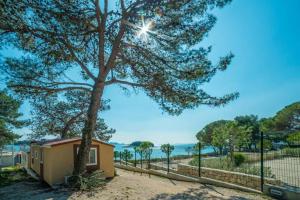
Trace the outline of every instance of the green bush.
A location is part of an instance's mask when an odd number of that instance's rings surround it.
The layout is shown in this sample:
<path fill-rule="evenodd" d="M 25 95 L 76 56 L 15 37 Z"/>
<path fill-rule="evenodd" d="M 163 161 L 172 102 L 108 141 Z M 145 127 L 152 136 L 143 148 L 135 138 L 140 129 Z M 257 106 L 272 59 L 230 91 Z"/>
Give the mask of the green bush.
<path fill-rule="evenodd" d="M 234 156 L 234 162 L 235 166 L 240 166 L 241 164 L 245 162 L 246 158 L 246 156 L 240 153 L 235 153 Z"/>
<path fill-rule="evenodd" d="M 81 190 L 91 190 L 105 185 L 106 183 L 105 179 L 104 172 L 100 170 L 98 170 L 93 172 L 78 176 L 72 176 L 68 178 L 68 183 L 70 187 Z"/>
<path fill-rule="evenodd" d="M 282 152 L 285 156 L 289 156 L 300 157 L 300 148 L 284 148 L 282 151 Z"/>

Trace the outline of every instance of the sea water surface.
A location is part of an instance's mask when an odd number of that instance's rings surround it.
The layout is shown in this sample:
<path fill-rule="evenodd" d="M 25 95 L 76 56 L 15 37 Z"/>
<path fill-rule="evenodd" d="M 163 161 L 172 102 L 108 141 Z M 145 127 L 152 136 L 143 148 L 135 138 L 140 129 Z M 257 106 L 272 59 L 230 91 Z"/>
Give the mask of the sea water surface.
<path fill-rule="evenodd" d="M 195 146 L 195 144 L 175 144 L 174 146 L 174 150 L 172 151 L 171 156 L 182 155 L 188 155 L 188 153 L 186 150 L 186 148 Z M 161 151 L 160 146 L 155 146 L 151 155 L 151 158 L 165 158 L 166 156 L 166 154 Z M 128 147 L 128 145 L 122 144 L 114 144 L 115 146 L 115 151 L 123 151 L 126 149 L 133 153 L 134 151 L 133 147 Z M 201 151 L 202 154 L 215 152 L 214 151 L 212 147 L 204 147 Z M 139 155 L 136 156 L 139 157 Z"/>
<path fill-rule="evenodd" d="M 188 155 L 188 153 L 186 150 L 186 148 L 190 147 L 194 147 L 195 144 L 175 144 L 174 146 L 174 150 L 172 151 L 171 156 L 182 155 Z M 6 145 L 4 149 L 6 151 L 12 152 L 12 151 L 16 152 L 23 151 L 28 152 L 30 149 L 28 145 Z M 153 153 L 151 154 L 151 158 L 164 158 L 167 156 L 161 151 L 160 146 L 155 146 L 153 149 Z M 133 153 L 134 152 L 133 147 L 128 147 L 128 145 L 124 144 L 114 144 L 114 147 L 115 145 L 114 151 L 123 151 L 126 149 Z M 212 153 L 213 152 L 213 148 L 211 147 L 204 147 L 201 151 L 202 154 L 208 153 Z M 136 156 L 139 157 L 139 155 Z"/>

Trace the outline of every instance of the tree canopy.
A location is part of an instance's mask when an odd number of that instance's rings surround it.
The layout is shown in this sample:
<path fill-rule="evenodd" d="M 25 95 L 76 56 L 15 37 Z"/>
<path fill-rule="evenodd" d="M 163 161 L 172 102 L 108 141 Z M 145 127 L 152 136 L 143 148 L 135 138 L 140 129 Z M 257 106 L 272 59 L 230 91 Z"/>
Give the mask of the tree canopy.
<path fill-rule="evenodd" d="M 0 148 L 4 145 L 13 141 L 14 140 L 19 138 L 20 136 L 14 133 L 12 129 L 19 128 L 20 128 L 28 123 L 27 121 L 18 119 L 23 115 L 19 112 L 19 110 L 21 103 L 10 96 L 4 91 L 0 91 Z"/>
<path fill-rule="evenodd" d="M 207 125 L 196 134 L 197 139 L 204 145 L 211 145 L 213 132 L 214 130 L 215 129 L 222 126 L 228 122 L 228 120 L 217 120 L 219 121 L 215 121 Z"/>
<path fill-rule="evenodd" d="M 161 147 L 161 151 L 167 155 L 168 156 L 170 156 L 174 149 L 174 145 L 166 144 L 162 144 Z"/>
<path fill-rule="evenodd" d="M 92 1 L 79 0 L 73 1 L 51 0 L 47 1 L 31 0 L 21 0 L 16 3 L 10 0 L 0 2 L 0 47 L 9 45 L 23 52 L 24 56 L 5 58 L 1 68 L 7 74 L 8 86 L 19 94 L 32 99 L 37 95 L 46 95 L 66 92 L 71 90 L 91 92 L 89 104 L 82 132 L 82 141 L 79 149 L 78 160 L 75 170 L 76 175 L 84 171 L 92 136 L 96 126 L 97 117 L 105 87 L 118 83 L 122 88 L 129 86 L 143 91 L 156 102 L 160 105 L 163 110 L 174 115 L 180 114 L 184 109 L 189 109 L 202 105 L 218 106 L 224 105 L 237 97 L 237 93 L 226 94 L 220 97 L 211 96 L 203 90 L 202 85 L 210 80 L 217 72 L 226 70 L 234 54 L 229 53 L 220 57 L 218 61 L 214 63 L 209 58 L 212 47 L 202 47 L 198 44 L 205 38 L 216 22 L 216 18 L 211 11 L 216 8 L 224 8 L 231 0 L 188 0 L 180 1 L 158 0 L 149 1 L 129 0 L 119 0 L 113 10 L 109 10 L 108 0 L 102 2 L 98 0 Z"/>
<path fill-rule="evenodd" d="M 81 135 L 81 131 L 83 127 L 87 112 L 89 95 L 87 92 L 77 91 L 68 91 L 65 95 L 65 99 L 59 98 L 56 94 L 49 97 L 33 101 L 32 103 L 33 107 L 32 116 L 32 132 L 31 137 L 35 139 L 43 138 L 44 136 L 51 135 L 57 136 L 63 139 Z M 107 141 L 110 139 L 115 132 L 115 130 L 110 128 L 105 124 L 103 119 L 99 118 L 96 123 L 96 128 L 93 134 L 93 137 L 100 140 Z M 106 110 L 110 107 L 105 104 L 108 104 L 103 101 L 101 110 Z"/>

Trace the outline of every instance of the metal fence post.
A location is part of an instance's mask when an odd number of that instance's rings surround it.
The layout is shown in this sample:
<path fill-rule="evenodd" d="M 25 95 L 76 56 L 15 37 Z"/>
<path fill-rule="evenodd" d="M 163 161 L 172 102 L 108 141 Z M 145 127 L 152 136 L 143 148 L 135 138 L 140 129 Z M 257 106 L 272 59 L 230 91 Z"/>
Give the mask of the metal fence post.
<path fill-rule="evenodd" d="M 141 163 L 141 167 L 142 169 L 142 164 L 143 158 L 142 160 L 143 154 L 143 153 L 140 154 L 141 158 L 140 159 Z"/>
<path fill-rule="evenodd" d="M 134 165 L 136 168 L 136 149 L 134 149 L 135 158 Z"/>
<path fill-rule="evenodd" d="M 151 163 L 150 162 L 151 158 L 151 154 L 149 152 L 149 164 L 148 168 L 150 169 L 151 167 Z"/>
<path fill-rule="evenodd" d="M 201 177 L 201 144 L 199 140 L 198 147 L 198 176 Z"/>
<path fill-rule="evenodd" d="M 167 151 L 168 151 L 167 154 L 167 171 L 169 174 L 169 170 L 170 158 L 169 159 L 170 155 L 169 156 L 170 152 L 170 147 L 168 144 Z"/>
<path fill-rule="evenodd" d="M 264 178 L 264 165 L 263 167 L 264 163 L 264 159 L 263 155 L 264 151 L 263 142 L 263 132 L 261 132 L 260 135 L 260 141 L 261 139 L 260 144 L 261 148 L 260 146 L 260 150 L 261 156 L 260 154 L 261 159 L 260 157 L 261 161 L 261 190 L 263 193 Z"/>

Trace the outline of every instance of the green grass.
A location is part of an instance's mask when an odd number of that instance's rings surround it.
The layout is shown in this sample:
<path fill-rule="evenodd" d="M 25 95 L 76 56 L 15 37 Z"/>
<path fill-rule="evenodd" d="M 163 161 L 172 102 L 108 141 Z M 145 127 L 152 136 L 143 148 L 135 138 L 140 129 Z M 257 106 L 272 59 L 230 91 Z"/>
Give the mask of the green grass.
<path fill-rule="evenodd" d="M 26 180 L 31 180 L 31 179 L 24 170 L 17 167 L 4 167 L 6 168 L 2 168 L 0 172 L 0 187 L 2 187 L 10 185 L 14 183 L 20 182 Z"/>

